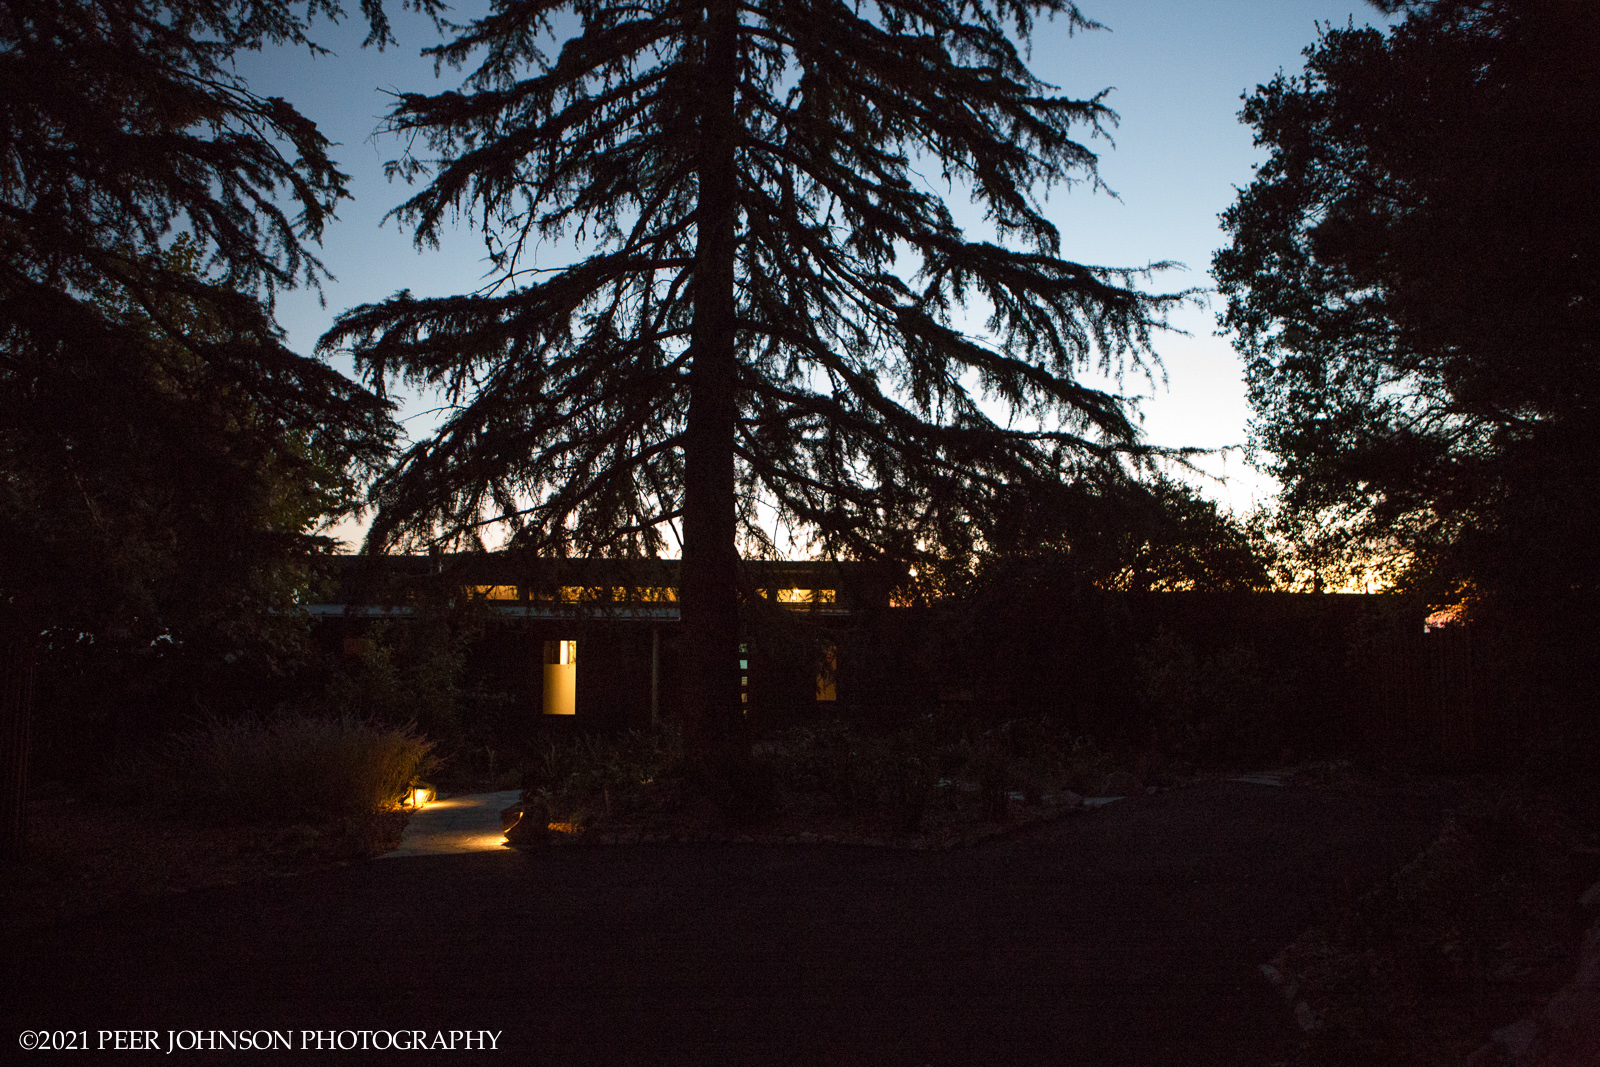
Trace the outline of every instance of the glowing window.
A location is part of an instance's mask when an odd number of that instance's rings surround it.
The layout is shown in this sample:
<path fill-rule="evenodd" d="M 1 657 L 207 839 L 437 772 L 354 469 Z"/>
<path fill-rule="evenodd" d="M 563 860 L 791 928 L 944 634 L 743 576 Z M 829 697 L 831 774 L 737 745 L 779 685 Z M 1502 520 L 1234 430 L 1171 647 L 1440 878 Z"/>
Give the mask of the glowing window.
<path fill-rule="evenodd" d="M 598 586 L 564 586 L 559 589 L 558 599 L 564 602 L 601 602 L 625 599 L 626 591 L 623 587 Z"/>
<path fill-rule="evenodd" d="M 836 598 L 835 590 L 829 589 L 814 589 L 788 588 L 777 590 L 777 599 L 779 603 L 800 605 L 819 604 L 833 604 Z"/>
<path fill-rule="evenodd" d="M 544 642 L 543 689 L 543 713 L 547 715 L 575 715 L 576 669 L 576 640 L 555 640 Z"/>
<path fill-rule="evenodd" d="M 520 599 L 517 585 L 479 585 L 468 587 L 469 595 L 481 599 L 507 601 L 515 601 Z"/>
<path fill-rule="evenodd" d="M 837 702 L 837 677 L 838 663 L 837 646 L 829 645 L 823 651 L 822 661 L 816 677 L 816 701 L 821 702 Z"/>

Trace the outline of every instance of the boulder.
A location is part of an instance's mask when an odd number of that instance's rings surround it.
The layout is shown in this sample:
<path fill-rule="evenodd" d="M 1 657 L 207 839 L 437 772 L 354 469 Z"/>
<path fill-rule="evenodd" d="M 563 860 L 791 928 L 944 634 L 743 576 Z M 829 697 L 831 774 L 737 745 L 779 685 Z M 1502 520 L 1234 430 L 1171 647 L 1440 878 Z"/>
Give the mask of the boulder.
<path fill-rule="evenodd" d="M 506 841 L 514 848 L 521 850 L 537 849 L 548 843 L 550 833 L 548 807 L 540 800 L 525 800 L 513 805 L 501 812 L 503 824 L 515 814 L 515 818 L 505 830 Z"/>
<path fill-rule="evenodd" d="M 1600 1062 L 1600 918 L 1592 921 L 1584 940 L 1575 979 L 1555 994 L 1541 1011 L 1494 1032 L 1491 1041 L 1467 1060 L 1468 1067 L 1593 1067 Z M 1600 882 L 1582 896 L 1600 901 Z"/>

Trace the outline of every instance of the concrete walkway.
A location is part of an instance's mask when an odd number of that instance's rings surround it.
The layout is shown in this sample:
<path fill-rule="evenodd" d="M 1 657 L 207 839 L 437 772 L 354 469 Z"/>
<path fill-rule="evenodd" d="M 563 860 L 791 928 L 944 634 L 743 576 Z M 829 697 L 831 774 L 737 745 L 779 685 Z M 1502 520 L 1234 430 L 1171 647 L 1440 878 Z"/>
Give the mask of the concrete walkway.
<path fill-rule="evenodd" d="M 378 858 L 385 859 L 502 850 L 507 848 L 501 825 L 500 812 L 520 799 L 520 791 L 509 791 L 464 795 L 430 802 L 414 813 L 408 821 L 398 849 Z"/>

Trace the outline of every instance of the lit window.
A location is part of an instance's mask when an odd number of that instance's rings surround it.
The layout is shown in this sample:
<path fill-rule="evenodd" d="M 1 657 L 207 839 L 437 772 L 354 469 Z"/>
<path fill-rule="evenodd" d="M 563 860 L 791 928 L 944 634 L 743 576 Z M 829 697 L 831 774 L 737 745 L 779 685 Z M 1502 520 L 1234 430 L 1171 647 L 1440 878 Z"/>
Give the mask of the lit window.
<path fill-rule="evenodd" d="M 626 590 L 621 587 L 599 586 L 562 586 L 559 591 L 559 599 L 564 602 L 601 602 L 624 599 Z"/>
<path fill-rule="evenodd" d="M 481 599 L 506 601 L 505 600 L 515 601 L 520 599 L 517 585 L 478 585 L 468 587 L 469 596 Z"/>
<path fill-rule="evenodd" d="M 838 665 L 837 646 L 829 645 L 823 651 L 822 661 L 816 679 L 816 701 L 821 702 L 837 702 L 837 675 Z"/>
<path fill-rule="evenodd" d="M 543 714 L 561 716 L 575 715 L 576 670 L 576 640 L 554 640 L 544 642 L 543 691 Z"/>
<path fill-rule="evenodd" d="M 814 589 L 789 588 L 777 590 L 777 599 L 779 603 L 799 605 L 820 604 L 831 604 L 835 602 L 835 590 L 829 589 Z"/>

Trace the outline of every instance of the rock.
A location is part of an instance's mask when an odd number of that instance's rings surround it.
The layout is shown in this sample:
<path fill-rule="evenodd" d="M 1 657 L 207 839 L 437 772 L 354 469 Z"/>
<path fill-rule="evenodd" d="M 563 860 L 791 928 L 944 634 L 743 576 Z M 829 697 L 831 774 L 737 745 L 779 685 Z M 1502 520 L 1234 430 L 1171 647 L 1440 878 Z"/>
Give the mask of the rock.
<path fill-rule="evenodd" d="M 502 810 L 500 815 L 502 830 L 509 832 L 522 818 L 523 804 L 519 801 Z"/>
<path fill-rule="evenodd" d="M 550 838 L 548 807 L 539 799 L 529 800 L 525 798 L 522 802 L 513 805 L 502 813 L 502 822 L 507 818 L 507 813 L 515 809 L 518 813 L 518 818 L 505 832 L 507 842 L 514 848 L 521 850 L 535 849 L 548 845 Z"/>
<path fill-rule="evenodd" d="M 1144 788 L 1144 783 L 1137 775 L 1124 771 L 1114 771 L 1107 775 L 1100 788 L 1097 795 L 1104 797 L 1126 797 L 1141 794 Z"/>
<path fill-rule="evenodd" d="M 1596 919 L 1587 930 L 1575 979 L 1555 994 L 1541 1011 L 1495 1031 L 1490 1042 L 1468 1060 L 1469 1067 L 1593 1067 L 1600 1062 L 1600 919 Z M 1586 898 L 1600 888 L 1596 886 L 1584 894 Z"/>
<path fill-rule="evenodd" d="M 1093 771 L 1085 767 L 1079 766 L 1071 769 L 1066 776 L 1063 783 L 1067 789 L 1082 795 L 1094 795 L 1099 779 Z"/>
<path fill-rule="evenodd" d="M 1585 915 L 1600 919 L 1600 882 L 1596 882 L 1579 896 L 1579 906 Z"/>
<path fill-rule="evenodd" d="M 543 847 L 549 843 L 550 834 L 547 826 L 539 827 L 535 821 L 524 818 L 506 832 L 505 836 L 508 843 L 515 849 L 526 850 Z"/>
<path fill-rule="evenodd" d="M 1580 955 L 1579 967 L 1573 984 L 1579 988 L 1600 993 L 1600 918 L 1596 918 L 1588 929 Z"/>
<path fill-rule="evenodd" d="M 1276 962 L 1259 965 L 1260 972 L 1282 997 L 1286 1003 L 1294 1003 L 1299 989 L 1298 983 L 1287 975 L 1280 964 Z"/>
<path fill-rule="evenodd" d="M 1532 1047 L 1539 1034 L 1538 1024 L 1534 1018 L 1526 1017 L 1514 1023 L 1494 1031 L 1491 1037 L 1492 1041 L 1503 1049 L 1505 1055 L 1513 1060 L 1525 1056 Z"/>

